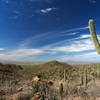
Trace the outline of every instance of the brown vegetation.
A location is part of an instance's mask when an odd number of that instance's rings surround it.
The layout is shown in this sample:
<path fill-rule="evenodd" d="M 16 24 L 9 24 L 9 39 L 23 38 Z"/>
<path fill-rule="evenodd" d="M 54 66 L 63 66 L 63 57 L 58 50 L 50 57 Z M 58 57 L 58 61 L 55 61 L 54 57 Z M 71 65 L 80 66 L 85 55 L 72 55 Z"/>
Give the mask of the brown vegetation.
<path fill-rule="evenodd" d="M 1 79 L 4 81 L 2 82 L 7 84 L 4 85 L 3 86 L 1 82 L 0 93 L 0 98 L 2 98 L 2 100 L 99 100 L 100 94 L 100 71 L 99 64 L 82 65 L 78 65 L 72 66 L 68 64 L 64 63 L 61 63 L 57 61 L 53 61 L 44 64 L 36 65 L 31 66 L 33 67 L 27 66 L 29 67 L 23 66 L 23 67 L 13 64 L 4 64 L 0 63 L 0 77 L 2 78 L 3 74 L 4 75 L 4 79 L 6 78 L 6 80 Z M 29 71 L 30 72 L 26 74 L 27 71 Z M 27 75 L 27 79 L 26 77 Z M 8 74 L 5 74 L 6 73 Z M 8 84 L 9 83 L 11 84 Z"/>

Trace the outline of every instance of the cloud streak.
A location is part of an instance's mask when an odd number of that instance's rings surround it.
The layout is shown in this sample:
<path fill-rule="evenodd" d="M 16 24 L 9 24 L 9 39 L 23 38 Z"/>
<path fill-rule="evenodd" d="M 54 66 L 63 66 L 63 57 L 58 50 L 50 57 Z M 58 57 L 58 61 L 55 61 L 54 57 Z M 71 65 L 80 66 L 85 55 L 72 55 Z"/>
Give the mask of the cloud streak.
<path fill-rule="evenodd" d="M 27 1 L 34 2 L 43 2 L 50 3 L 52 1 L 50 0 L 29 0 Z"/>
<path fill-rule="evenodd" d="M 0 48 L 0 51 L 5 50 L 5 48 Z"/>
<path fill-rule="evenodd" d="M 40 12 L 44 14 L 49 13 L 49 12 L 57 10 L 57 8 L 48 8 L 44 9 L 41 9 Z"/>
<path fill-rule="evenodd" d="M 19 61 L 20 59 L 20 61 L 25 59 L 26 58 L 33 57 L 33 58 L 38 55 L 45 55 L 50 54 L 54 55 L 60 52 L 67 53 L 76 52 L 80 52 L 85 51 L 94 50 L 94 47 L 90 39 L 86 39 L 86 40 L 75 41 L 72 43 L 68 45 L 60 46 L 56 46 L 50 47 L 52 46 L 44 47 L 35 49 L 31 48 L 33 49 L 19 49 L 9 52 L 5 54 L 0 54 L 0 59 L 4 60 Z M 71 57 L 66 58 L 68 59 Z"/>
<path fill-rule="evenodd" d="M 89 2 L 95 4 L 96 2 L 96 0 L 88 0 Z"/>
<path fill-rule="evenodd" d="M 98 52 L 88 52 L 90 53 L 86 53 L 77 55 L 73 55 L 67 56 L 68 55 L 64 56 L 61 56 L 55 59 L 62 61 L 71 62 L 93 62 L 91 63 L 95 62 L 96 59 L 96 62 L 99 62 L 98 58 L 99 60 L 100 58 L 100 56 L 96 53 Z"/>
<path fill-rule="evenodd" d="M 59 41 L 58 42 L 49 44 L 50 45 L 43 46 L 39 48 L 27 48 L 28 45 L 34 41 L 36 42 L 36 41 L 47 38 L 47 39 L 54 38 L 51 34 L 53 34 L 53 32 L 46 32 L 48 33 L 44 33 L 39 35 L 33 36 L 35 37 L 28 38 L 25 40 L 21 42 L 21 44 L 18 49 L 11 51 L 5 54 L 6 53 L 0 53 L 0 59 L 3 60 L 19 61 L 20 59 L 20 61 L 26 59 L 27 57 L 27 59 L 31 57 L 31 59 L 32 59 L 37 56 L 43 55 L 47 55 L 49 54 L 54 55 L 58 54 L 58 56 L 60 52 L 63 53 L 74 53 L 78 52 L 76 53 L 87 51 L 95 50 L 92 42 L 90 38 L 90 35 L 86 34 L 78 36 L 80 37 L 65 40 Z M 75 30 L 82 30 L 87 29 L 87 27 L 83 27 L 83 28 L 70 29 L 70 32 L 69 29 L 67 34 L 62 34 L 65 35 L 75 35 L 79 33 L 80 32 L 72 32 L 73 30 L 77 31 Z M 62 30 L 57 36 L 60 37 L 61 37 L 62 33 Z M 22 48 L 25 46 L 26 46 L 26 48 Z M 56 35 L 54 35 L 55 36 L 56 38 Z M 80 56 L 79 54 L 78 56 Z M 2 51 L 2 48 L 1 49 Z"/>
<path fill-rule="evenodd" d="M 0 54 L 0 59 L 3 60 L 8 60 L 15 61 L 19 61 L 31 56 L 36 55 L 42 54 L 44 51 L 39 49 L 18 49 L 13 51 L 12 51 L 5 54 L 4 53 Z"/>
<path fill-rule="evenodd" d="M 58 46 L 52 47 L 53 48 L 51 49 L 52 48 L 50 47 L 47 48 L 50 49 L 53 51 L 60 52 L 82 52 L 83 51 L 94 50 L 94 47 L 91 40 L 89 39 L 87 39 L 83 40 L 85 39 L 81 40 L 75 41 L 68 45 L 69 44 L 67 44 L 63 46 Z"/>
<path fill-rule="evenodd" d="M 82 27 L 80 28 L 76 28 L 63 31 L 55 32 L 50 32 L 42 33 L 38 35 L 32 36 L 34 37 L 29 37 L 26 39 L 22 41 L 21 42 L 19 46 L 20 47 L 26 47 L 27 49 L 27 45 L 28 47 L 31 43 L 33 43 L 31 44 L 36 43 L 40 41 L 41 43 L 44 39 L 49 41 L 49 40 L 57 38 L 71 35 L 75 35 L 79 33 L 78 31 L 82 30 L 80 31 L 85 30 L 89 29 L 87 28 L 89 27 Z M 58 42 L 56 43 L 52 43 L 54 44 L 58 44 Z M 65 42 L 67 41 L 65 40 L 64 40 Z M 60 40 L 59 43 L 61 42 Z M 69 40 L 71 40 L 70 38 Z M 76 33 L 76 31 L 77 31 L 77 32 Z M 66 33 L 66 34 L 65 35 L 65 33 Z M 67 38 L 67 40 L 68 40 L 68 39 Z M 72 40 L 73 40 L 73 39 L 72 38 Z"/>
<path fill-rule="evenodd" d="M 70 29 L 62 32 L 60 33 L 64 33 L 76 31 L 89 29 L 89 27 L 87 26 L 85 27 L 78 28 Z"/>

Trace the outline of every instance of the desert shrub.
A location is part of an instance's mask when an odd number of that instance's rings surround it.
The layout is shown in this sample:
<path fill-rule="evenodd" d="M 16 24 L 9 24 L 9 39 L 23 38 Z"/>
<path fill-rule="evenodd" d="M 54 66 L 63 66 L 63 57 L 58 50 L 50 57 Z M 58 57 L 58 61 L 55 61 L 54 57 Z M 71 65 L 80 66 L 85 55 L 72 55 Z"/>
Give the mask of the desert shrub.
<path fill-rule="evenodd" d="M 39 83 L 34 83 L 33 86 L 33 93 L 35 97 L 35 94 L 39 93 L 41 100 L 47 99 L 50 100 L 58 100 L 57 97 L 58 94 L 54 91 L 56 90 L 52 88 L 51 87 L 47 82 L 37 82 Z"/>
<path fill-rule="evenodd" d="M 14 100 L 31 100 L 31 96 L 29 94 L 19 93 L 20 94 L 16 94 L 13 99 Z"/>
<path fill-rule="evenodd" d="M 0 99 L 1 100 L 7 100 L 7 98 L 3 97 L 1 98 Z"/>

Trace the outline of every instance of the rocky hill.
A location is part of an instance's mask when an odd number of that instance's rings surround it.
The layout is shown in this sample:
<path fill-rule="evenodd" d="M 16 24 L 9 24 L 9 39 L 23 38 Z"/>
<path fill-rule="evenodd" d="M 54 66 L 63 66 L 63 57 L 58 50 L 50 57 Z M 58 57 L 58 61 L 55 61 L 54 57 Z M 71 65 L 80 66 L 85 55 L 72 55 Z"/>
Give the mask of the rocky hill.
<path fill-rule="evenodd" d="M 23 66 L 24 70 L 24 72 L 23 72 L 25 76 L 26 77 L 30 77 L 31 79 L 32 76 L 41 75 L 46 78 L 53 77 L 59 77 L 59 76 L 63 77 L 63 75 L 65 69 L 67 74 L 69 72 L 70 74 L 73 70 L 73 67 L 70 65 L 69 64 L 57 61 L 51 61 L 43 64 L 35 65 L 31 65 Z"/>

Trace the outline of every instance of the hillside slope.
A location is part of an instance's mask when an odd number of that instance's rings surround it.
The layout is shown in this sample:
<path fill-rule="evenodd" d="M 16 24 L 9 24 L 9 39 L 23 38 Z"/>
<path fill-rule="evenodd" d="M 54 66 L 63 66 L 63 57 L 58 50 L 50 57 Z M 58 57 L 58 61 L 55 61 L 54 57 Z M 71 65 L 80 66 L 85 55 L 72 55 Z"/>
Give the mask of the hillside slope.
<path fill-rule="evenodd" d="M 59 77 L 63 77 L 64 70 L 66 70 L 66 73 L 71 73 L 71 72 L 73 69 L 74 68 L 70 65 L 69 64 L 56 61 L 52 61 L 42 64 L 37 65 L 33 65 L 29 66 L 31 65 L 23 66 L 24 70 L 23 72 L 25 76 L 25 77 L 30 78 L 37 75 L 41 75 L 46 78 L 55 77 L 53 78 L 57 77 L 55 78 Z"/>

